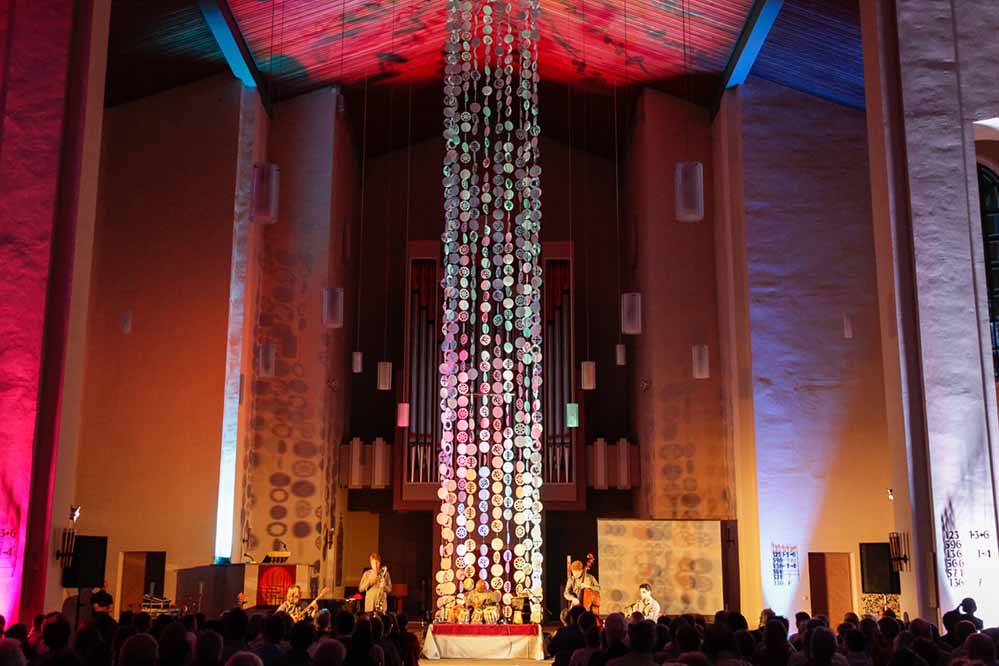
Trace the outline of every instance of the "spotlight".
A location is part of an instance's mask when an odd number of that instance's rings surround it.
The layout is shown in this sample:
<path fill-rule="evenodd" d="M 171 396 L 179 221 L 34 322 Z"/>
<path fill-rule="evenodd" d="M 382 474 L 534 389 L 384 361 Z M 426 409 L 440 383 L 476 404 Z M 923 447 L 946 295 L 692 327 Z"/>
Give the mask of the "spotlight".
<path fill-rule="evenodd" d="M 895 499 L 894 493 L 892 488 L 888 488 L 887 490 L 887 494 L 888 498 L 890 501 L 894 501 Z"/>
<path fill-rule="evenodd" d="M 69 513 L 69 517 L 71 522 L 76 523 L 80 516 L 81 512 L 81 506 L 75 505 L 71 505 Z"/>

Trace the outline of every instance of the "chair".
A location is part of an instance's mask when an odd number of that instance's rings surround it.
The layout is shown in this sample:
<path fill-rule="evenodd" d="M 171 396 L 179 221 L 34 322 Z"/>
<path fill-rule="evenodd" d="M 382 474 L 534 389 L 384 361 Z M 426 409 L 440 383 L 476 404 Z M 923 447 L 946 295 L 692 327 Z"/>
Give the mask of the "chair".
<path fill-rule="evenodd" d="M 393 583 L 389 596 L 395 599 L 395 612 L 398 614 L 402 614 L 404 601 L 408 594 L 408 585 L 404 583 Z"/>

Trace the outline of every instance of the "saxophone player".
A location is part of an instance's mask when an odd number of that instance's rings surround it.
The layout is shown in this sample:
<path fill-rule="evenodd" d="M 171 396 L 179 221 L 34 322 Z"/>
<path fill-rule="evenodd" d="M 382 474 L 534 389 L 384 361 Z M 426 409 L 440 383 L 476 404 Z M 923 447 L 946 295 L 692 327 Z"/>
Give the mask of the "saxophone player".
<path fill-rule="evenodd" d="M 364 601 L 364 613 L 384 613 L 387 608 L 387 598 L 392 585 L 387 567 L 383 567 L 380 555 L 372 552 L 369 557 L 370 568 L 363 573 L 359 585 L 359 591 L 365 594 Z"/>

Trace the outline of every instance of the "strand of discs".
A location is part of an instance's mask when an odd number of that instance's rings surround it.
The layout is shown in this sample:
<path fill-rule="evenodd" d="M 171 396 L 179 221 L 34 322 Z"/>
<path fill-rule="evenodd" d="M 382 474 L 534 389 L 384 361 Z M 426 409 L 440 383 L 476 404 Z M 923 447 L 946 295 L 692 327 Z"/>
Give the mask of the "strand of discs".
<path fill-rule="evenodd" d="M 537 61 L 539 0 L 448 0 L 444 93 L 444 137 L 446 145 L 443 173 L 445 222 L 440 397 L 442 421 L 438 526 L 442 533 L 436 587 L 440 610 L 461 603 L 479 580 L 500 593 L 507 608 L 515 597 L 531 599 L 532 606 L 540 606 L 542 592 L 541 471 L 542 417 L 541 226 Z"/>

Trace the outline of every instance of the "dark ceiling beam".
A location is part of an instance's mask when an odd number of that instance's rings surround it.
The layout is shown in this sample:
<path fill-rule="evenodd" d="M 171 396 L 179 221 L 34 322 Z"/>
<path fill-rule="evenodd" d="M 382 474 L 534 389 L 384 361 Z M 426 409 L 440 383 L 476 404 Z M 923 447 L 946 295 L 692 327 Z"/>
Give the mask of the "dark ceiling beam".
<path fill-rule="evenodd" d="M 226 0 L 198 0 L 198 5 L 234 76 L 242 81 L 244 86 L 257 89 L 263 106 L 270 114 L 271 105 L 262 74 L 257 67 L 252 55 Z"/>
<path fill-rule="evenodd" d="M 743 84 L 748 76 L 783 6 L 784 0 L 756 0 L 747 17 L 746 22 L 732 52 L 711 106 L 711 118 L 715 116 L 718 110 L 725 90 Z"/>

